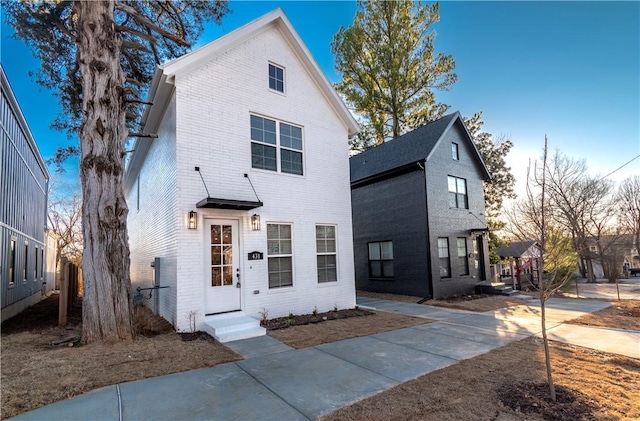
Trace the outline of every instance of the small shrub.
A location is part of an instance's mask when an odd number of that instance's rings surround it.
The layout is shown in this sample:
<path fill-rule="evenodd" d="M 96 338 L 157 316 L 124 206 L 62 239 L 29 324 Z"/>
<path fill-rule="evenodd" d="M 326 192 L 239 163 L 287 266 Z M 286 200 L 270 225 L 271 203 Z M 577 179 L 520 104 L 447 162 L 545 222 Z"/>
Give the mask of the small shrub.
<path fill-rule="evenodd" d="M 317 306 L 314 306 L 314 308 L 312 312 L 312 314 L 315 318 L 316 316 L 317 318 L 318 312 Z"/>
<path fill-rule="evenodd" d="M 263 307 L 259 312 L 260 316 L 261 316 L 260 323 L 261 326 L 265 326 L 267 323 L 269 311 L 267 308 Z"/>

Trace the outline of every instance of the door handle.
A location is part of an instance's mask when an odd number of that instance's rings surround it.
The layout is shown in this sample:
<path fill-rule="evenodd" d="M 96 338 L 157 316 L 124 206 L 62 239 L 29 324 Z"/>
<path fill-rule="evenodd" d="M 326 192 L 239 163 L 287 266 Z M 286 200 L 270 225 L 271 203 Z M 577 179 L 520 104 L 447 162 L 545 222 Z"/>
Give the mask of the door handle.
<path fill-rule="evenodd" d="M 236 273 L 237 280 L 236 287 L 237 288 L 241 288 L 240 277 L 240 270 L 241 269 L 237 268 Z"/>

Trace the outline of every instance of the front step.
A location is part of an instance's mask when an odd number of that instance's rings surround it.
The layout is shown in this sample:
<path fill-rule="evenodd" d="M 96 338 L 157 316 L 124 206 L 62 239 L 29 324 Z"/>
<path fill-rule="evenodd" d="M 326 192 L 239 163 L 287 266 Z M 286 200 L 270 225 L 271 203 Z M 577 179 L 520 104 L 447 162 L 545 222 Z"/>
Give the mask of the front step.
<path fill-rule="evenodd" d="M 208 334 L 212 336 L 217 340 L 222 343 L 266 335 L 266 329 L 260 325 L 259 320 L 245 315 L 241 313 L 231 313 L 215 316 L 207 316 L 205 320 L 204 329 Z"/>
<path fill-rule="evenodd" d="M 496 282 L 492 283 L 487 281 L 476 284 L 475 288 L 477 293 L 485 294 L 510 296 L 518 293 L 518 291 L 513 290 L 512 286 L 507 286 L 501 282 Z"/>

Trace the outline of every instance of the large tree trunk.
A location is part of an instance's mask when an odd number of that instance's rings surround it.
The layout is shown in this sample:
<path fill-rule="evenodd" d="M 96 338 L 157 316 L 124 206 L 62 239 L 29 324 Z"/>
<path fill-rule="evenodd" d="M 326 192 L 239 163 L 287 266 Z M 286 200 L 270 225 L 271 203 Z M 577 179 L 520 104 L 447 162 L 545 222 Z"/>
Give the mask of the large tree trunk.
<path fill-rule="evenodd" d="M 124 144 L 127 134 L 125 118 L 124 76 L 119 62 L 121 42 L 115 30 L 114 13 L 114 0 L 104 1 L 76 1 L 75 5 L 78 15 L 77 29 L 78 33 L 77 46 L 83 96 L 83 118 L 79 133 L 81 149 L 80 173 L 83 196 L 83 226 L 84 242 L 83 263 L 84 285 L 83 308 L 83 342 L 88 343 L 100 340 L 113 341 L 134 338 L 132 318 L 131 284 L 129 274 L 129 251 L 126 224 L 128 210 L 123 192 L 124 162 L 123 158 Z"/>

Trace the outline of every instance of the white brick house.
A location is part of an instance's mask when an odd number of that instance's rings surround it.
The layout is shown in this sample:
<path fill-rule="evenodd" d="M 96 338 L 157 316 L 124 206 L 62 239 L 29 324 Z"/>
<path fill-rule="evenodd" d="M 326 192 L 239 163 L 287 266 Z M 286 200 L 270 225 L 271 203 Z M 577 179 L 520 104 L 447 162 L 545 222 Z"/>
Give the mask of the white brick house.
<path fill-rule="evenodd" d="M 269 318 L 311 312 L 355 307 L 355 298 L 348 150 L 348 140 L 359 128 L 280 8 L 272 12 L 156 70 L 149 95 L 150 106 L 143 116 L 144 133 L 156 133 L 159 138 L 137 138 L 127 167 L 125 190 L 129 207 L 129 235 L 131 250 L 131 275 L 134 288 L 166 287 L 152 291 L 151 307 L 181 331 L 208 330 L 223 341 L 261 333 L 256 327 L 245 333 L 224 335 L 211 328 L 222 320 L 246 320 L 247 316 L 258 319 L 266 308 Z M 189 228 L 190 211 L 196 212 L 196 229 Z"/>

